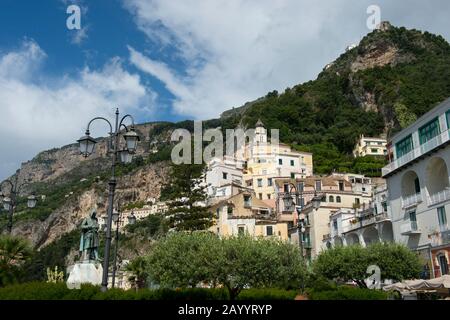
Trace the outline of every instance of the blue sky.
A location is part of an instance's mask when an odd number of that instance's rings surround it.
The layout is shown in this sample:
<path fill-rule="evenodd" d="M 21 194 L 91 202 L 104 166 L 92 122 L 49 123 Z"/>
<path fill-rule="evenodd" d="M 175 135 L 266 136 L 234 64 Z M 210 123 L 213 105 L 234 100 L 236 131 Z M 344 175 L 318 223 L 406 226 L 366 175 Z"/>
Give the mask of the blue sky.
<path fill-rule="evenodd" d="M 423 1 L 419 0 L 329 0 L 325 1 L 309 0 L 231 0 L 1 0 L 0 5 L 0 108 L 3 124 L 0 129 L 0 179 L 7 177 L 19 167 L 20 163 L 31 159 L 39 151 L 72 143 L 82 134 L 87 121 L 94 116 L 112 116 L 115 107 L 133 114 L 138 122 L 161 120 L 207 119 L 219 116 L 223 111 L 255 99 L 273 90 L 282 91 L 286 88 L 315 78 L 325 65 L 340 55 L 348 45 L 358 43 L 364 35 L 371 31 L 367 26 L 367 8 L 374 3 L 380 7 L 381 20 L 389 20 L 393 25 L 430 31 L 450 39 L 449 17 L 450 1 L 444 0 Z M 81 9 L 81 30 L 69 30 L 66 26 L 67 6 L 77 4 Z M 99 128 L 93 134 L 104 135 L 104 128 Z"/>

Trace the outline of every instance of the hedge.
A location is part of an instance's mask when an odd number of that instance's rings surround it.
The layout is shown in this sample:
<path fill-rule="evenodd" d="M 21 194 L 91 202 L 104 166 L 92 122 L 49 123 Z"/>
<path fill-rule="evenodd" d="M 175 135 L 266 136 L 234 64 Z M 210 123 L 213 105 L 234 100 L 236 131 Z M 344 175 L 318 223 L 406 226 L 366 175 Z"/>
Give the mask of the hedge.
<path fill-rule="evenodd" d="M 110 289 L 105 292 L 101 292 L 99 286 L 87 285 L 82 285 L 80 289 L 69 290 L 65 283 L 28 282 L 0 288 L 0 300 L 229 300 L 228 291 L 223 288 L 216 289 L 196 288 L 170 289 L 157 289 L 153 290 L 147 289 L 134 290 Z M 293 300 L 297 293 L 294 291 L 289 291 L 278 289 L 246 289 L 236 298 L 239 300 Z"/>
<path fill-rule="evenodd" d="M 344 286 L 340 286 L 335 289 L 322 291 L 310 290 L 308 292 L 308 298 L 311 300 L 387 300 L 389 295 L 385 292 L 378 290 L 365 289 L 361 288 Z"/>

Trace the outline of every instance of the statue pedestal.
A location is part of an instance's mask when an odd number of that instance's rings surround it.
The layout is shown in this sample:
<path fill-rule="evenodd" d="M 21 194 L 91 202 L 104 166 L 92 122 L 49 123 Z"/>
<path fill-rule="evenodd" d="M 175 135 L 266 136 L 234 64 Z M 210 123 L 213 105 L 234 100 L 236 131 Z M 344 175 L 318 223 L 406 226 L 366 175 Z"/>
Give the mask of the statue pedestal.
<path fill-rule="evenodd" d="M 69 272 L 69 276 L 66 283 L 69 289 L 79 289 L 81 284 L 89 283 L 95 285 L 101 285 L 102 279 L 103 269 L 101 264 L 97 262 L 91 261 L 86 261 L 84 262 L 79 262 L 74 265 L 70 266 L 67 271 Z"/>

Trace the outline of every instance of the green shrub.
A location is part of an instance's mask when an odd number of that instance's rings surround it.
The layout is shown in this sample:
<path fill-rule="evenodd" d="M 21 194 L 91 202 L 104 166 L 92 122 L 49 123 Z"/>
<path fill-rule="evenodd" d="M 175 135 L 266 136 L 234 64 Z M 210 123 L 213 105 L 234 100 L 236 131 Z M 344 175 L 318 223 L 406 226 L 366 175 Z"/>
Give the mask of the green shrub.
<path fill-rule="evenodd" d="M 307 293 L 310 300 L 385 300 L 388 298 L 388 294 L 382 291 L 376 290 L 357 288 L 355 287 L 341 286 L 334 290 L 330 290 L 322 291 L 311 290 Z"/>
<path fill-rule="evenodd" d="M 81 286 L 80 290 L 74 289 L 68 289 L 65 283 L 28 282 L 26 283 L 8 286 L 0 289 L 0 300 L 192 300 L 196 301 L 213 300 L 229 300 L 229 294 L 225 288 L 221 288 L 209 289 L 205 288 L 159 289 L 154 290 L 146 289 L 134 290 L 110 289 L 105 292 L 101 292 L 100 287 L 87 284 Z M 294 299 L 297 293 L 294 291 L 288 291 L 280 289 L 244 289 L 238 297 L 239 300 L 290 300 Z"/>
<path fill-rule="evenodd" d="M 298 292 L 294 290 L 272 289 L 245 289 L 238 295 L 237 300 L 293 300 L 297 296 Z"/>

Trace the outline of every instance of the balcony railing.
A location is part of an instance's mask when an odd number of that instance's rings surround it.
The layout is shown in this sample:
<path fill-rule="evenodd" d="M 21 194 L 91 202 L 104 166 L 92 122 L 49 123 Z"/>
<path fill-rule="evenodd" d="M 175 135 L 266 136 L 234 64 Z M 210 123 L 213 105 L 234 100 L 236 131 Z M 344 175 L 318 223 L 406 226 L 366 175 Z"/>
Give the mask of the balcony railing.
<path fill-rule="evenodd" d="M 416 148 L 412 150 L 408 153 L 390 163 L 382 169 L 382 176 L 384 176 L 399 168 L 404 165 L 417 158 L 423 155 L 450 140 L 449 135 L 449 130 L 446 130 L 425 143 Z"/>
<path fill-rule="evenodd" d="M 449 189 L 445 189 L 435 194 L 429 196 L 428 201 L 430 206 L 449 200 L 450 200 L 450 191 Z"/>
<path fill-rule="evenodd" d="M 402 225 L 400 227 L 401 234 L 406 235 L 415 234 L 419 234 L 422 232 L 418 229 L 417 222 L 415 221 L 410 221 L 407 223 L 405 223 Z"/>
<path fill-rule="evenodd" d="M 351 222 L 347 226 L 343 227 L 343 233 L 349 232 L 358 229 L 363 228 L 369 225 L 380 222 L 385 221 L 390 219 L 390 218 L 386 212 L 382 212 L 384 213 L 376 214 L 368 214 L 356 217 L 351 221 L 355 221 L 357 221 L 353 223 Z"/>
<path fill-rule="evenodd" d="M 402 208 L 405 208 L 410 207 L 416 205 L 421 202 L 422 202 L 422 197 L 420 193 L 416 193 L 418 194 L 415 194 L 402 198 Z"/>

